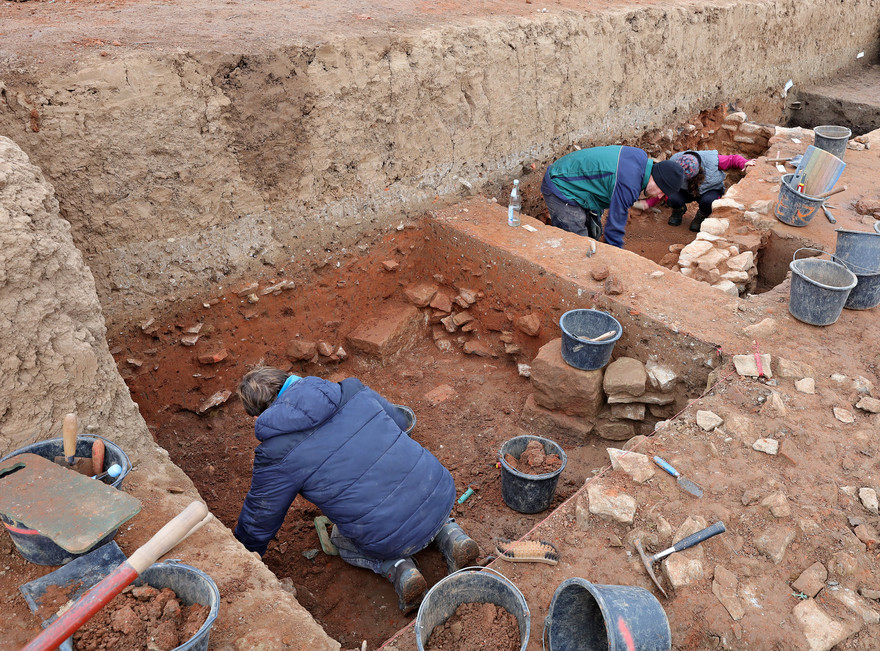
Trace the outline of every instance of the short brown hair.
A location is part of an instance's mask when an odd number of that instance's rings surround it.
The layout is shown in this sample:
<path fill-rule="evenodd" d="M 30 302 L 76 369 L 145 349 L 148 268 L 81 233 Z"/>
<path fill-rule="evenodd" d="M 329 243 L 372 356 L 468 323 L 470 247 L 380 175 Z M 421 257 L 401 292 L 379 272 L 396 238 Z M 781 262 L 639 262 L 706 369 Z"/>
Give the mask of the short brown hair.
<path fill-rule="evenodd" d="M 262 366 L 247 373 L 242 379 L 238 386 L 237 393 L 247 414 L 254 416 L 259 416 L 274 402 L 282 386 L 289 376 L 288 373 L 274 367 Z"/>

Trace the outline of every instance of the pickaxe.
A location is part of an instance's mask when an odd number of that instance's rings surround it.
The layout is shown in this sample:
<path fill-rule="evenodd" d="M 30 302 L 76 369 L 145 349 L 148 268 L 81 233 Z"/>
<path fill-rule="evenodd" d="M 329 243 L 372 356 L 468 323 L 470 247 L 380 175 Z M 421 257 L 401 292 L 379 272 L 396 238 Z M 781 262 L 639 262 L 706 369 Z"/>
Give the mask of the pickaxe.
<path fill-rule="evenodd" d="M 654 573 L 653 567 L 653 563 L 666 557 L 675 552 L 683 551 L 700 543 L 718 534 L 725 532 L 726 528 L 722 521 L 718 521 L 710 526 L 687 537 L 676 543 L 671 547 L 651 556 L 647 556 L 639 539 L 635 540 L 634 544 L 649 575 L 655 584 L 664 596 L 668 598 L 667 593 L 661 585 Z"/>

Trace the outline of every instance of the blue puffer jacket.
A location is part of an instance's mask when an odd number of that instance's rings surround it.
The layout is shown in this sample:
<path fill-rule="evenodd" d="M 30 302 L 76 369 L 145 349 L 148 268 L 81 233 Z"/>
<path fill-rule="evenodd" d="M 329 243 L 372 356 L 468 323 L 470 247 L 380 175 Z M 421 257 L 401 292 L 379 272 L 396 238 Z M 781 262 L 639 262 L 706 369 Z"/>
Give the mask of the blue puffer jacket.
<path fill-rule="evenodd" d="M 293 500 L 298 493 L 314 504 L 339 528 L 341 534 L 351 539 L 367 556 L 382 560 L 409 556 L 427 546 L 449 515 L 456 495 L 452 476 L 432 454 L 402 432 L 405 419 L 387 400 L 352 377 L 336 384 L 316 377 L 305 377 L 290 385 L 255 422 L 255 434 L 260 443 L 256 450 L 251 484 L 234 533 L 247 549 L 264 554 L 269 541 L 278 531 Z"/>

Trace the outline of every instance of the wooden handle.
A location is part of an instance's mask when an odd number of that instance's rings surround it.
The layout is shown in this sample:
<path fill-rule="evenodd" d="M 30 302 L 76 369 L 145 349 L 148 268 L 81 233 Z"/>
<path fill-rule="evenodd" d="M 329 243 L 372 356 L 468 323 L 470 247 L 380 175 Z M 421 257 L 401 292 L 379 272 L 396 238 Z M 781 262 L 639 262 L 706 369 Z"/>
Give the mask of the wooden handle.
<path fill-rule="evenodd" d="M 77 437 L 77 418 L 75 413 L 69 413 L 64 416 L 62 427 L 62 433 L 64 454 L 68 461 L 72 461 L 76 453 Z"/>
<path fill-rule="evenodd" d="M 92 446 L 92 454 L 93 474 L 96 475 L 101 474 L 104 470 L 104 465 L 106 448 L 104 442 L 100 439 L 95 439 Z"/>
<path fill-rule="evenodd" d="M 846 185 L 841 186 L 841 187 L 824 192 L 817 195 L 813 198 L 825 198 L 844 191 L 847 189 Z"/>
<path fill-rule="evenodd" d="M 194 500 L 186 509 L 160 529 L 152 538 L 134 552 L 127 562 L 140 574 L 160 557 L 169 551 L 175 546 L 197 525 L 208 515 L 208 508 L 204 503 Z"/>
<path fill-rule="evenodd" d="M 616 330 L 611 330 L 589 340 L 587 341 L 595 342 L 599 342 L 603 341 L 612 337 L 616 334 Z"/>

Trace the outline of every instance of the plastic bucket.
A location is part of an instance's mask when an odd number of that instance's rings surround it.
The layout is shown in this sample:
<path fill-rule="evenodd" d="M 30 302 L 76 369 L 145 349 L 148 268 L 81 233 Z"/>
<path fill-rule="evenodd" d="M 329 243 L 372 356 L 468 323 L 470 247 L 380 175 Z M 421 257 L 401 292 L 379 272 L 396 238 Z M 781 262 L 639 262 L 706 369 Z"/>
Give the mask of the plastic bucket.
<path fill-rule="evenodd" d="M 798 249 L 794 253 L 790 267 L 792 274 L 790 290 L 789 311 L 795 318 L 810 325 L 823 326 L 833 324 L 839 317 L 851 291 L 858 282 L 856 276 L 845 266 L 834 261 L 811 258 L 803 259 L 795 259 L 799 251 L 812 249 Z"/>
<path fill-rule="evenodd" d="M 806 226 L 821 209 L 825 199 L 811 197 L 797 191 L 791 184 L 794 174 L 784 174 L 782 178 L 779 194 L 774 207 L 774 216 L 787 225 L 798 227 Z"/>
<path fill-rule="evenodd" d="M 880 233 L 874 232 L 866 232 L 844 229 L 836 229 L 837 240 L 834 258 L 842 262 L 853 271 L 864 274 L 872 274 L 880 271 Z"/>
<path fill-rule="evenodd" d="M 567 456 L 560 446 L 551 440 L 531 435 L 523 435 L 511 439 L 504 443 L 500 450 L 501 478 L 501 490 L 504 503 L 509 507 L 520 513 L 536 513 L 546 510 L 552 502 L 560 474 L 564 469 L 567 462 Z M 561 466 L 554 472 L 537 475 L 527 474 L 513 468 L 504 458 L 508 454 L 518 459 L 531 441 L 539 441 L 543 446 L 545 454 L 557 454 L 561 460 Z"/>
<path fill-rule="evenodd" d="M 409 407 L 403 405 L 393 404 L 396 409 L 405 416 L 406 422 L 406 427 L 402 429 L 408 435 L 410 436 L 416 424 L 416 416 L 413 410 Z"/>
<path fill-rule="evenodd" d="M 609 361 L 615 344 L 622 336 L 622 327 L 614 317 L 604 312 L 591 309 L 575 309 L 564 313 L 559 320 L 562 333 L 561 353 L 564 361 L 571 366 L 583 370 L 595 370 L 603 368 Z M 610 331 L 615 331 L 614 335 L 600 342 L 589 342 L 579 338 L 591 339 L 602 335 Z"/>
<path fill-rule="evenodd" d="M 584 579 L 576 577 L 564 580 L 554 593 L 544 624 L 544 633 L 547 638 L 550 651 L 579 651 L 583 649 L 617 651 L 669 651 L 671 647 L 671 632 L 666 614 L 658 600 L 648 591 L 642 587 L 592 584 Z"/>
<path fill-rule="evenodd" d="M 814 127 L 814 146 L 820 149 L 827 151 L 843 160 L 848 141 L 852 133 L 850 129 L 842 126 L 826 125 Z"/>
<path fill-rule="evenodd" d="M 105 544 L 114 538 L 118 529 L 111 532 L 88 550 L 78 554 L 74 554 L 62 548 L 47 537 L 17 521 L 0 514 L 0 518 L 19 552 L 27 561 L 41 565 L 62 565 Z M 115 463 L 122 467 L 122 472 L 111 485 L 118 489 L 131 468 L 131 462 L 126 453 L 116 444 L 102 437 L 81 435 L 77 437 L 76 457 L 91 458 L 93 441 L 100 439 L 105 443 L 105 469 Z M 31 444 L 19 449 L 4 457 L 0 461 L 25 453 L 32 453 L 50 460 L 64 455 L 62 438 L 56 438 Z"/>
<path fill-rule="evenodd" d="M 446 577 L 437 583 L 428 591 L 419 607 L 414 626 L 418 651 L 424 651 L 428 640 L 435 627 L 443 624 L 453 615 L 458 607 L 466 603 L 492 603 L 506 610 L 517 618 L 521 642 L 520 651 L 526 651 L 530 633 L 530 614 L 526 600 L 518 588 L 504 576 L 491 568 L 464 568 Z"/>

